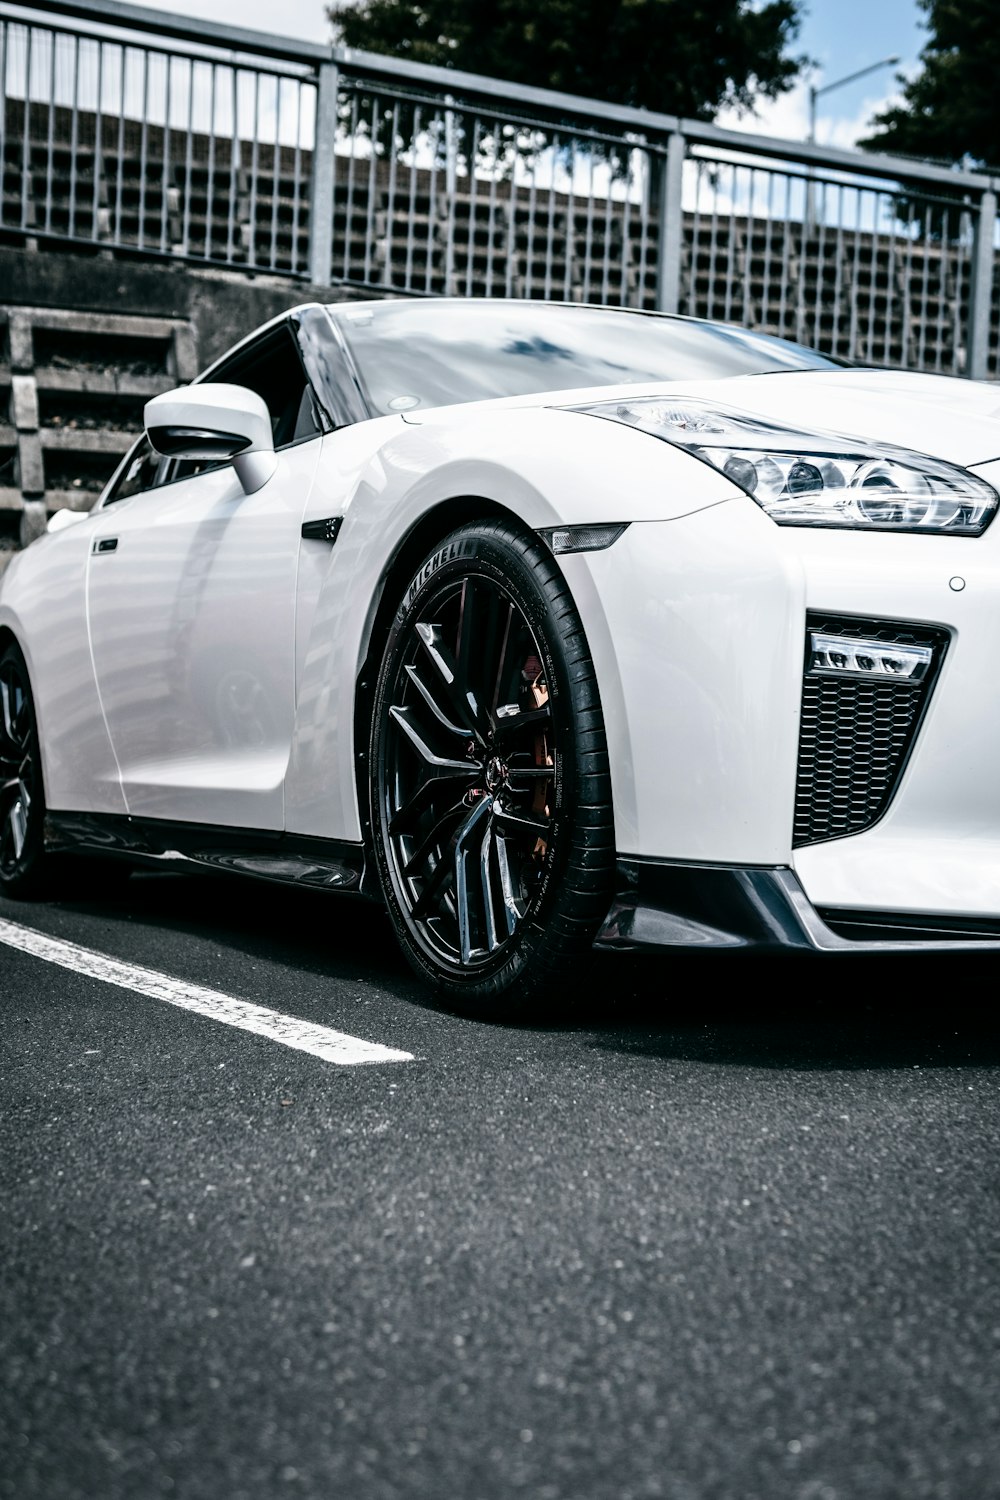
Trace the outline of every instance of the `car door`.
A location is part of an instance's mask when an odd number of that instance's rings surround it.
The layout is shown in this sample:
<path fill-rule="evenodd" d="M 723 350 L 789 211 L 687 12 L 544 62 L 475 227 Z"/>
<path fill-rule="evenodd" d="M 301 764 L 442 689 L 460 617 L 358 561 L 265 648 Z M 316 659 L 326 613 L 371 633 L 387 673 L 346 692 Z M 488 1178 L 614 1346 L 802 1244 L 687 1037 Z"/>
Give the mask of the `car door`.
<path fill-rule="evenodd" d="M 247 386 L 263 397 L 271 414 L 277 458 L 276 472 L 255 494 L 245 494 L 231 465 L 162 460 L 154 487 L 109 502 L 98 519 L 88 565 L 88 615 L 95 674 L 131 816 L 274 831 L 283 827 L 283 782 L 295 718 L 294 639 L 296 579 L 302 516 L 318 465 L 324 418 L 304 371 L 292 328 L 284 323 L 268 331 L 211 374 L 213 379 Z"/>

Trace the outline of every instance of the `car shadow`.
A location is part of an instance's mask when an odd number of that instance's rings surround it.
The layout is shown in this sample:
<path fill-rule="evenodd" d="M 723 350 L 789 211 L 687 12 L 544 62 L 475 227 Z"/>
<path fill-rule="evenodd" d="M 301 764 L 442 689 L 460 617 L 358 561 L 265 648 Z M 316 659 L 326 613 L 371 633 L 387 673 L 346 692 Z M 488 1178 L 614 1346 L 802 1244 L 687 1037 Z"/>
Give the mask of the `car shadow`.
<path fill-rule="evenodd" d="M 774 1069 L 835 1070 L 1000 1066 L 1000 1010 L 994 1000 L 1000 954 L 834 955 L 688 952 L 679 950 L 652 957 L 596 953 L 532 1024 L 519 1020 L 517 1028 L 575 1040 L 589 1049 L 634 1057 Z M 93 912 L 97 905 L 106 916 L 205 938 L 247 955 L 317 975 L 376 984 L 396 998 L 428 1010 L 443 1010 L 411 971 L 396 944 L 386 912 L 375 903 L 236 876 L 165 872 L 137 873 L 119 889 L 61 903 L 66 909 Z"/>
<path fill-rule="evenodd" d="M 657 959 L 603 956 L 593 970 L 594 983 L 604 982 L 611 1004 L 605 998 L 602 1021 L 589 1042 L 594 1049 L 648 1057 L 756 1068 L 812 1070 L 864 1070 L 1000 1066 L 1000 1010 L 992 998 L 1000 969 L 1000 955 L 962 953 L 854 955 L 746 953 L 676 953 Z"/>
<path fill-rule="evenodd" d="M 421 988 L 396 945 L 387 916 L 378 904 L 356 897 L 300 889 L 235 874 L 193 873 L 187 871 L 137 872 L 121 887 L 96 894 L 93 901 L 75 897 L 59 903 L 67 910 L 93 913 L 98 908 L 109 917 L 141 923 L 156 930 L 184 932 L 259 959 L 288 965 L 313 974 L 376 982 L 408 999 Z"/>

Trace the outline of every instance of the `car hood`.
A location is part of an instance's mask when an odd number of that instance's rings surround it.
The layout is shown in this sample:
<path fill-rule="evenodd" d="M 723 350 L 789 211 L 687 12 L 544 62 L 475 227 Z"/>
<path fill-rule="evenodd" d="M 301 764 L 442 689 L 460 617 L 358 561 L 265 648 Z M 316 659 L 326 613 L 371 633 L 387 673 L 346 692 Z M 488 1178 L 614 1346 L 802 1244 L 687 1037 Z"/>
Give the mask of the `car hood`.
<path fill-rule="evenodd" d="M 709 380 L 632 384 L 543 393 L 405 413 L 406 424 L 429 425 L 479 417 L 489 410 L 531 407 L 570 409 L 579 405 L 668 394 L 693 396 L 806 432 L 823 432 L 889 443 L 965 466 L 984 464 L 1000 457 L 1000 387 L 953 377 L 900 372 L 846 369 L 777 372 Z"/>

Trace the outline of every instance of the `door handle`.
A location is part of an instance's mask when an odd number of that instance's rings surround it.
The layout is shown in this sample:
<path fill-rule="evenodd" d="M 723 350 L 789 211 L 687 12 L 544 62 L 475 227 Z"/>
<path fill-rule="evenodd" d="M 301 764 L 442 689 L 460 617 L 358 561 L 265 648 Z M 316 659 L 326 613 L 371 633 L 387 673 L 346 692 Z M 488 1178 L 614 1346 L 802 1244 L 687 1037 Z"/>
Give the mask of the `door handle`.
<path fill-rule="evenodd" d="M 93 555 L 100 555 L 116 552 L 118 545 L 118 537 L 100 537 L 95 540 L 92 549 Z"/>

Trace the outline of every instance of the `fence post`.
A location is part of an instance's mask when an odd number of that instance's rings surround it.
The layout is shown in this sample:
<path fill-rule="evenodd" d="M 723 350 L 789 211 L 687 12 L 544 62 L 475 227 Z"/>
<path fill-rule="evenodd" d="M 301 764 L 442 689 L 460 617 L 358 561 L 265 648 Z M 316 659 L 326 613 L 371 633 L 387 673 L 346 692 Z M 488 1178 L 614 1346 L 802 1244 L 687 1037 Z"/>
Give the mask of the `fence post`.
<path fill-rule="evenodd" d="M 970 379 L 986 379 L 988 374 L 988 361 L 991 326 L 991 308 L 995 261 L 994 241 L 997 209 L 996 193 L 986 190 L 981 197 L 974 235 L 968 320 L 967 355 L 964 374 Z"/>
<path fill-rule="evenodd" d="M 339 68 L 334 62 L 319 65 L 310 197 L 309 277 L 312 285 L 329 286 L 331 279 L 333 244 L 335 150 L 338 121 L 339 87 Z"/>
<path fill-rule="evenodd" d="M 457 173 L 457 150 L 455 128 L 454 98 L 449 93 L 445 98 L 445 173 L 447 204 L 446 209 L 447 218 L 446 225 L 444 289 L 446 296 L 453 296 L 455 292 L 455 276 L 454 272 L 455 250 L 454 244 L 456 213 Z M 431 204 L 431 213 L 436 215 L 436 206 Z"/>
<path fill-rule="evenodd" d="M 682 202 L 683 168 L 686 155 L 686 139 L 678 132 L 672 132 L 668 139 L 666 156 L 660 168 L 658 231 L 659 260 L 657 284 L 657 310 L 667 313 L 679 312 L 681 256 L 684 229 Z"/>

